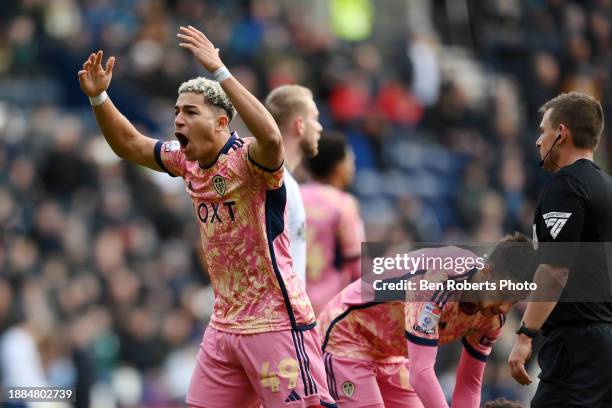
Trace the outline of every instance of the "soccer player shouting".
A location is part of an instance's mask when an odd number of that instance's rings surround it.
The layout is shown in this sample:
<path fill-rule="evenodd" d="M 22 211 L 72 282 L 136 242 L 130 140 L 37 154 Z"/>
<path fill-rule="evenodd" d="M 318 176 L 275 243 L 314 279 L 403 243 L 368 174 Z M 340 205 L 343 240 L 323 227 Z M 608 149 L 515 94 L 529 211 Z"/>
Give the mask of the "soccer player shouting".
<path fill-rule="evenodd" d="M 520 296 L 514 293 L 511 299 L 498 297 L 488 299 L 477 292 L 443 290 L 407 291 L 406 301 L 379 302 L 362 292 L 362 279 L 352 283 L 329 303 L 320 316 L 324 354 L 329 390 L 340 407 L 363 408 L 449 407 L 434 370 L 438 346 L 458 340 L 463 344 L 452 401 L 452 407 L 475 408 L 480 406 L 482 379 L 487 357 L 500 334 L 507 312 Z M 528 277 L 531 258 L 534 251 L 530 242 L 522 235 L 507 236 L 497 245 L 480 270 L 475 268 L 462 272 L 457 268 L 434 267 L 409 273 L 407 278 L 415 281 L 424 280 L 430 283 L 465 282 L 476 284 L 485 282 L 496 283 L 502 278 Z M 408 253 L 412 257 L 425 257 L 429 259 L 452 259 L 457 261 L 477 258 L 470 251 L 455 247 L 421 249 Z M 364 291 L 371 288 L 363 282 Z"/>
<path fill-rule="evenodd" d="M 190 26 L 179 28 L 180 46 L 190 51 L 207 71 L 212 72 L 218 82 L 200 78 L 191 79 L 180 86 L 175 109 L 175 135 L 178 141 L 160 142 L 142 135 L 115 107 L 106 94 L 115 60 L 112 56 L 102 69 L 102 51 L 90 55 L 78 74 L 82 90 L 90 99 L 98 125 L 111 148 L 125 160 L 184 178 L 187 193 L 192 198 L 201 236 L 203 254 L 215 295 L 214 312 L 201 344 L 187 399 L 189 405 L 205 408 L 290 406 L 294 407 L 335 406 L 326 389 L 322 359 L 315 331 L 314 315 L 302 283 L 292 271 L 284 219 L 286 191 L 283 182 L 283 146 L 279 129 L 265 107 L 231 75 L 220 59 L 219 52 L 202 32 Z M 242 139 L 227 129 L 235 112 L 234 106 L 255 138 Z"/>

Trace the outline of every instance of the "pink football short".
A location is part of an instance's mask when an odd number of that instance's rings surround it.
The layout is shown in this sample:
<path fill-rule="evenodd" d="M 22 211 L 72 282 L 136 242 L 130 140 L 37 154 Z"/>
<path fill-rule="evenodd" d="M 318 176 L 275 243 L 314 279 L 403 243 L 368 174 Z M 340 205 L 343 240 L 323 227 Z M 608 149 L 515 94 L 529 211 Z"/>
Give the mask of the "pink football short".
<path fill-rule="evenodd" d="M 332 396 L 337 402 L 339 408 L 347 407 L 354 408 L 422 408 L 423 405 L 409 382 L 409 371 L 408 362 L 383 364 L 370 361 L 333 356 L 329 353 L 324 353 L 324 361 L 327 373 L 328 388 Z"/>
<path fill-rule="evenodd" d="M 207 408 L 221 408 L 238 407 L 242 408 L 269 407 L 337 407 L 328 391 L 318 337 L 314 329 L 302 331 L 290 330 L 246 335 L 222 332 L 209 327 L 205 331 L 197 357 L 197 363 L 192 376 L 187 398 L 187 403 L 191 406 Z"/>

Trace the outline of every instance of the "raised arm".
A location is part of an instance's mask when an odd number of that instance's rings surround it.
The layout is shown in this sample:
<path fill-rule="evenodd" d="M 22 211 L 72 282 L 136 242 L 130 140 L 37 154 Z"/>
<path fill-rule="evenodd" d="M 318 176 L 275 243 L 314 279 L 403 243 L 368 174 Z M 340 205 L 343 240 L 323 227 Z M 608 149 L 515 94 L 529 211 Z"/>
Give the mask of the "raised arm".
<path fill-rule="evenodd" d="M 232 76 L 227 76 L 220 80 L 220 84 L 248 128 L 256 139 L 250 146 L 249 155 L 256 162 L 267 169 L 276 169 L 282 165 L 284 158 L 282 139 L 279 129 L 272 116 L 260 102 Z M 180 26 L 180 31 L 177 35 L 181 40 L 180 46 L 191 51 L 204 68 L 212 73 L 225 67 L 219 56 L 219 51 L 202 32 L 191 26 L 185 27 Z"/>
<path fill-rule="evenodd" d="M 111 81 L 115 58 L 111 56 L 107 61 L 105 68 L 102 67 L 103 50 L 96 53 L 92 53 L 82 66 L 82 70 L 77 73 L 82 91 L 89 97 L 92 102 L 93 111 L 98 125 L 107 142 L 115 153 L 120 157 L 133 163 L 145 166 L 158 171 L 163 171 L 156 162 L 154 156 L 154 148 L 156 141 L 141 134 L 114 105 L 106 93 Z"/>

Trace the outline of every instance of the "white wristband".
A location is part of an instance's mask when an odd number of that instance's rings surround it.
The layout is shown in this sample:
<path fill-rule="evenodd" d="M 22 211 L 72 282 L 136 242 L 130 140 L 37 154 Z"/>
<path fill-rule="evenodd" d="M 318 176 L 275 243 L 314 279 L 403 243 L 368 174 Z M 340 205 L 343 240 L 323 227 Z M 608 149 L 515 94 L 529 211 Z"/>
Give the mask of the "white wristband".
<path fill-rule="evenodd" d="M 104 103 L 105 101 L 108 97 L 107 91 L 103 91 L 102 93 L 98 95 L 93 97 L 89 97 L 89 99 L 91 106 L 98 106 Z"/>
<path fill-rule="evenodd" d="M 213 75 L 217 81 L 219 83 L 231 77 L 232 75 L 229 71 L 224 65 L 213 72 Z"/>

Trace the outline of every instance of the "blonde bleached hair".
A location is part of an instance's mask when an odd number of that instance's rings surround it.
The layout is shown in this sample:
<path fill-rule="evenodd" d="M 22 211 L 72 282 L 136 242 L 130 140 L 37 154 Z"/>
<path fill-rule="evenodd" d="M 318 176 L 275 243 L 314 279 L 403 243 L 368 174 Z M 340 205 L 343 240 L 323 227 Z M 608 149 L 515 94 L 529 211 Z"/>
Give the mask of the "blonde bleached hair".
<path fill-rule="evenodd" d="M 218 82 L 202 77 L 196 77 L 182 83 L 178 90 L 178 94 L 187 93 L 189 92 L 203 94 L 204 102 L 206 103 L 224 110 L 228 116 L 230 122 L 236 113 L 236 112 L 230 100 Z"/>
<path fill-rule="evenodd" d="M 282 85 L 272 90 L 267 97 L 265 101 L 265 106 L 274 118 L 279 127 L 285 126 L 292 117 L 297 114 L 305 114 L 308 106 L 307 101 L 313 98 L 313 94 L 310 89 L 299 85 Z"/>

